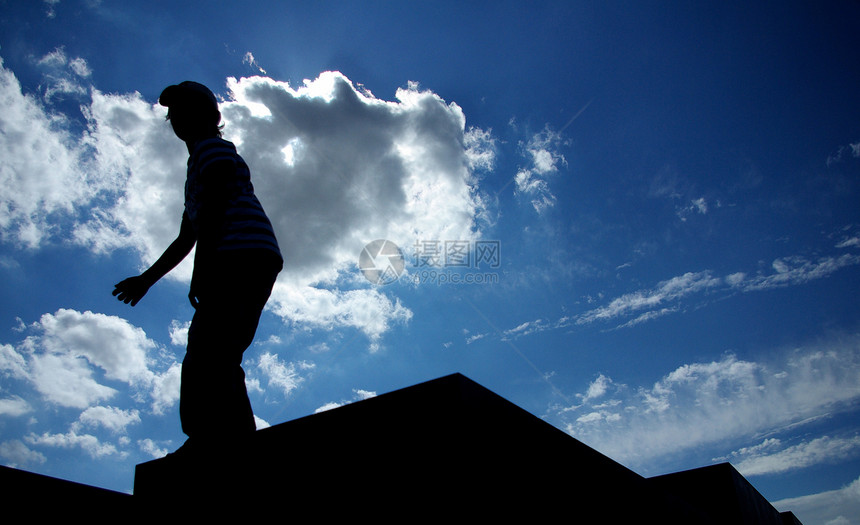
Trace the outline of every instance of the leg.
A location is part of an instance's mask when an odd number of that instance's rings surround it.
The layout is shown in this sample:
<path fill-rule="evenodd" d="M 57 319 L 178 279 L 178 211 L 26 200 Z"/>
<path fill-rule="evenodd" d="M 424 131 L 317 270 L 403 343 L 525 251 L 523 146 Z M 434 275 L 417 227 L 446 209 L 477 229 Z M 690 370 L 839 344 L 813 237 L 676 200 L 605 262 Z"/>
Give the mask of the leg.
<path fill-rule="evenodd" d="M 252 434 L 256 427 L 245 384 L 245 375 L 241 365 L 244 352 L 252 343 L 261 314 L 273 286 L 277 271 L 269 271 L 265 268 L 241 269 L 242 264 L 231 268 L 223 275 L 230 276 L 220 283 L 216 291 L 201 299 L 189 329 L 187 350 L 182 369 L 180 400 L 180 416 L 183 432 L 197 441 L 231 440 Z"/>
<path fill-rule="evenodd" d="M 245 376 L 241 366 L 243 352 L 250 342 L 244 344 L 238 332 L 247 332 L 247 328 L 240 328 L 236 319 L 227 319 L 216 309 L 200 306 L 195 314 L 188 336 L 188 345 L 182 368 L 180 399 L 180 416 L 183 432 L 189 436 L 207 440 L 237 434 L 246 434 L 255 430 L 254 418 L 244 382 Z"/>

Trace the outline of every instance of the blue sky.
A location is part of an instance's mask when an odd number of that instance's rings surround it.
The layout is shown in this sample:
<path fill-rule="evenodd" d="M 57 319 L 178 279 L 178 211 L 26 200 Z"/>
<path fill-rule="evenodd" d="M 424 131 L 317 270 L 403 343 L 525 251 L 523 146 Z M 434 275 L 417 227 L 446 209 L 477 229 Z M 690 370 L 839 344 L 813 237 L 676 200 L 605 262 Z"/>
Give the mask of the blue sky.
<path fill-rule="evenodd" d="M 208 2 L 0 1 L 0 280 L 0 460 L 7 465 L 121 491 L 131 491 L 134 465 L 165 454 L 183 443 L 177 413 L 178 375 L 191 308 L 186 299 L 190 265 L 185 262 L 132 309 L 111 298 L 112 285 L 150 264 L 178 233 L 186 153 L 155 102 L 163 87 L 189 78 L 209 85 L 221 99 L 226 135 L 249 163 L 262 202 L 274 220 L 287 261 L 244 367 L 260 428 L 458 371 L 646 477 L 730 460 L 780 510 L 792 510 L 806 523 L 856 523 L 860 510 L 860 316 L 856 296 L 860 279 L 860 101 L 857 97 L 860 7 L 856 2 L 744 4 L 667 2 L 236 2 L 213 9 Z M 379 239 L 399 248 L 405 264 L 394 282 L 371 283 L 358 267 L 363 247 Z M 377 269 L 391 259 L 371 259 Z"/>

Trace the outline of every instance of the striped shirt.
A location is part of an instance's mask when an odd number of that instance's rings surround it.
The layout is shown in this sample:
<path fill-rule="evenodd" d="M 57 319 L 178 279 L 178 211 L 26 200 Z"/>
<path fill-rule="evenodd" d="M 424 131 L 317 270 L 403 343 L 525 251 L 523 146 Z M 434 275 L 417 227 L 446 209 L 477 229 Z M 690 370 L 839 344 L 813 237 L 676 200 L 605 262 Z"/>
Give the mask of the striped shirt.
<path fill-rule="evenodd" d="M 200 210 L 206 206 L 206 194 L 221 193 L 226 197 L 224 221 L 214 246 L 207 247 L 220 252 L 233 250 L 256 249 L 265 249 L 273 252 L 282 259 L 276 237 L 272 225 L 255 194 L 250 175 L 250 170 L 231 142 L 216 137 L 204 140 L 194 145 L 188 161 L 187 179 L 185 186 L 185 211 L 196 232 L 200 230 Z M 224 176 L 225 187 L 216 188 L 208 186 L 219 181 L 214 180 L 215 175 Z M 218 166 L 218 173 L 214 173 L 212 169 L 216 162 Z M 222 170 L 225 165 L 231 169 Z"/>

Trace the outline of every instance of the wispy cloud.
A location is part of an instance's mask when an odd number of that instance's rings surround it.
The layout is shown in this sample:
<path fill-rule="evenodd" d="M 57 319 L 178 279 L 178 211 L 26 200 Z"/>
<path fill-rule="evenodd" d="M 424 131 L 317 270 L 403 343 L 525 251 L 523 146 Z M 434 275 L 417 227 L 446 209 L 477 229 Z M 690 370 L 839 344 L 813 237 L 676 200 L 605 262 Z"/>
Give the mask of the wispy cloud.
<path fill-rule="evenodd" d="M 839 242 L 835 247 L 839 248 L 860 247 L 860 236 L 854 236 L 852 237 L 848 237 Z"/>
<path fill-rule="evenodd" d="M 839 489 L 800 497 L 785 499 L 773 502 L 774 507 L 781 511 L 792 511 L 801 522 L 809 524 L 842 525 L 860 525 L 860 483 L 860 478 Z"/>
<path fill-rule="evenodd" d="M 741 449 L 730 454 L 727 459 L 731 460 L 741 474 L 745 476 L 750 476 L 782 473 L 824 463 L 836 463 L 860 456 L 860 436 L 834 438 L 829 436 L 822 437 L 783 448 L 779 439 L 770 438 L 755 446 Z"/>
<path fill-rule="evenodd" d="M 761 441 L 760 435 L 771 433 L 830 412 L 842 410 L 860 398 L 860 335 L 836 337 L 783 353 L 780 359 L 769 362 L 742 360 L 731 354 L 717 361 L 689 363 L 669 372 L 653 385 L 630 385 L 602 376 L 578 396 L 582 404 L 556 407 L 550 416 L 556 425 L 602 452 L 628 465 L 646 467 L 668 455 L 729 442 L 750 441 L 760 444 L 734 453 L 740 460 L 746 475 L 759 474 L 806 466 L 860 452 L 860 438 L 822 438 L 786 448 L 778 441 Z"/>
<path fill-rule="evenodd" d="M 468 336 L 466 339 L 466 344 L 468 345 L 483 338 L 487 336 L 487 334 L 485 333 L 479 333 L 481 334 L 476 334 Z"/>
<path fill-rule="evenodd" d="M 748 277 L 738 280 L 735 285 L 746 291 L 756 291 L 802 284 L 825 277 L 842 268 L 860 264 L 860 255 L 852 254 L 844 254 L 839 256 L 823 257 L 812 262 L 804 257 L 798 256 L 778 259 L 773 262 L 772 267 L 775 273 Z"/>
<path fill-rule="evenodd" d="M 242 62 L 248 65 L 258 73 L 260 73 L 264 75 L 267 74 L 266 70 L 262 68 L 252 53 L 249 51 L 244 54 Z"/>
<path fill-rule="evenodd" d="M 543 331 L 547 329 L 548 323 L 542 319 L 538 319 L 533 321 L 528 321 L 521 324 L 514 328 L 503 331 L 503 339 L 515 338 L 521 336 Z"/>
<path fill-rule="evenodd" d="M 92 72 L 86 60 L 80 57 L 68 58 L 63 47 L 60 47 L 38 59 L 36 63 L 44 71 L 45 85 L 44 97 L 48 102 L 58 96 L 76 96 L 80 97 L 88 94 L 90 88 L 84 82 L 91 76 Z"/>
<path fill-rule="evenodd" d="M 682 221 L 686 221 L 691 214 L 695 214 L 706 215 L 709 210 L 709 205 L 707 201 L 703 196 L 692 200 L 685 206 L 680 207 L 677 211 L 677 215 Z"/>
<path fill-rule="evenodd" d="M 848 144 L 847 146 L 840 146 L 837 151 L 829 156 L 826 161 L 828 167 L 841 162 L 844 158 L 847 155 L 853 158 L 860 158 L 860 142 Z"/>
<path fill-rule="evenodd" d="M 601 320 L 608 320 L 645 310 L 651 311 L 656 308 L 663 309 L 663 305 L 669 302 L 677 301 L 689 295 L 717 287 L 721 284 L 721 280 L 712 276 L 711 272 L 690 272 L 659 283 L 653 290 L 642 290 L 623 295 L 611 301 L 608 305 L 591 310 L 579 316 L 576 320 L 576 324 L 587 324 Z"/>
<path fill-rule="evenodd" d="M 47 18 L 51 19 L 56 17 L 56 13 L 55 9 L 56 5 L 60 3 L 60 0 L 43 0 L 45 8 L 45 13 Z"/>
<path fill-rule="evenodd" d="M 269 352 L 265 352 L 258 358 L 256 368 L 253 373 L 262 375 L 268 383 L 269 390 L 273 389 L 279 391 L 284 395 L 288 395 L 298 388 L 305 378 L 302 376 L 302 372 L 306 372 L 314 368 L 314 364 L 307 362 L 285 362 L 276 355 Z"/>
<path fill-rule="evenodd" d="M 761 292 L 774 289 L 801 285 L 825 278 L 842 269 L 860 264 L 860 255 L 851 252 L 810 260 L 800 255 L 775 259 L 771 265 L 771 272 L 759 272 L 753 275 L 742 272 L 737 272 L 720 277 L 708 270 L 699 272 L 689 272 L 658 283 L 652 288 L 633 291 L 609 300 L 605 305 L 590 309 L 578 314 L 566 315 L 552 322 L 541 319 L 524 322 L 513 328 L 503 331 L 503 338 L 514 338 L 548 330 L 564 329 L 616 322 L 610 329 L 625 329 L 684 311 L 686 301 L 694 301 L 698 304 L 706 303 L 709 296 L 724 297 L 728 294 Z M 854 248 L 853 237 L 839 243 L 836 248 Z"/>

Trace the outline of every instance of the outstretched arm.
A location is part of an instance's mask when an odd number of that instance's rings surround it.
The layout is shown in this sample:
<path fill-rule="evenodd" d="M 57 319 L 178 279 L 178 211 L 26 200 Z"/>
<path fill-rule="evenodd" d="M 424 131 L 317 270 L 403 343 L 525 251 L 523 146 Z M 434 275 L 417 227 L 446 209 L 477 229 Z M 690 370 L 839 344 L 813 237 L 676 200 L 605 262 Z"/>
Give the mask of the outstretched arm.
<path fill-rule="evenodd" d="M 152 266 L 140 275 L 128 278 L 116 284 L 112 294 L 121 301 L 134 307 L 146 293 L 151 286 L 174 268 L 188 255 L 195 244 L 197 239 L 187 214 L 183 214 L 179 235 Z"/>

